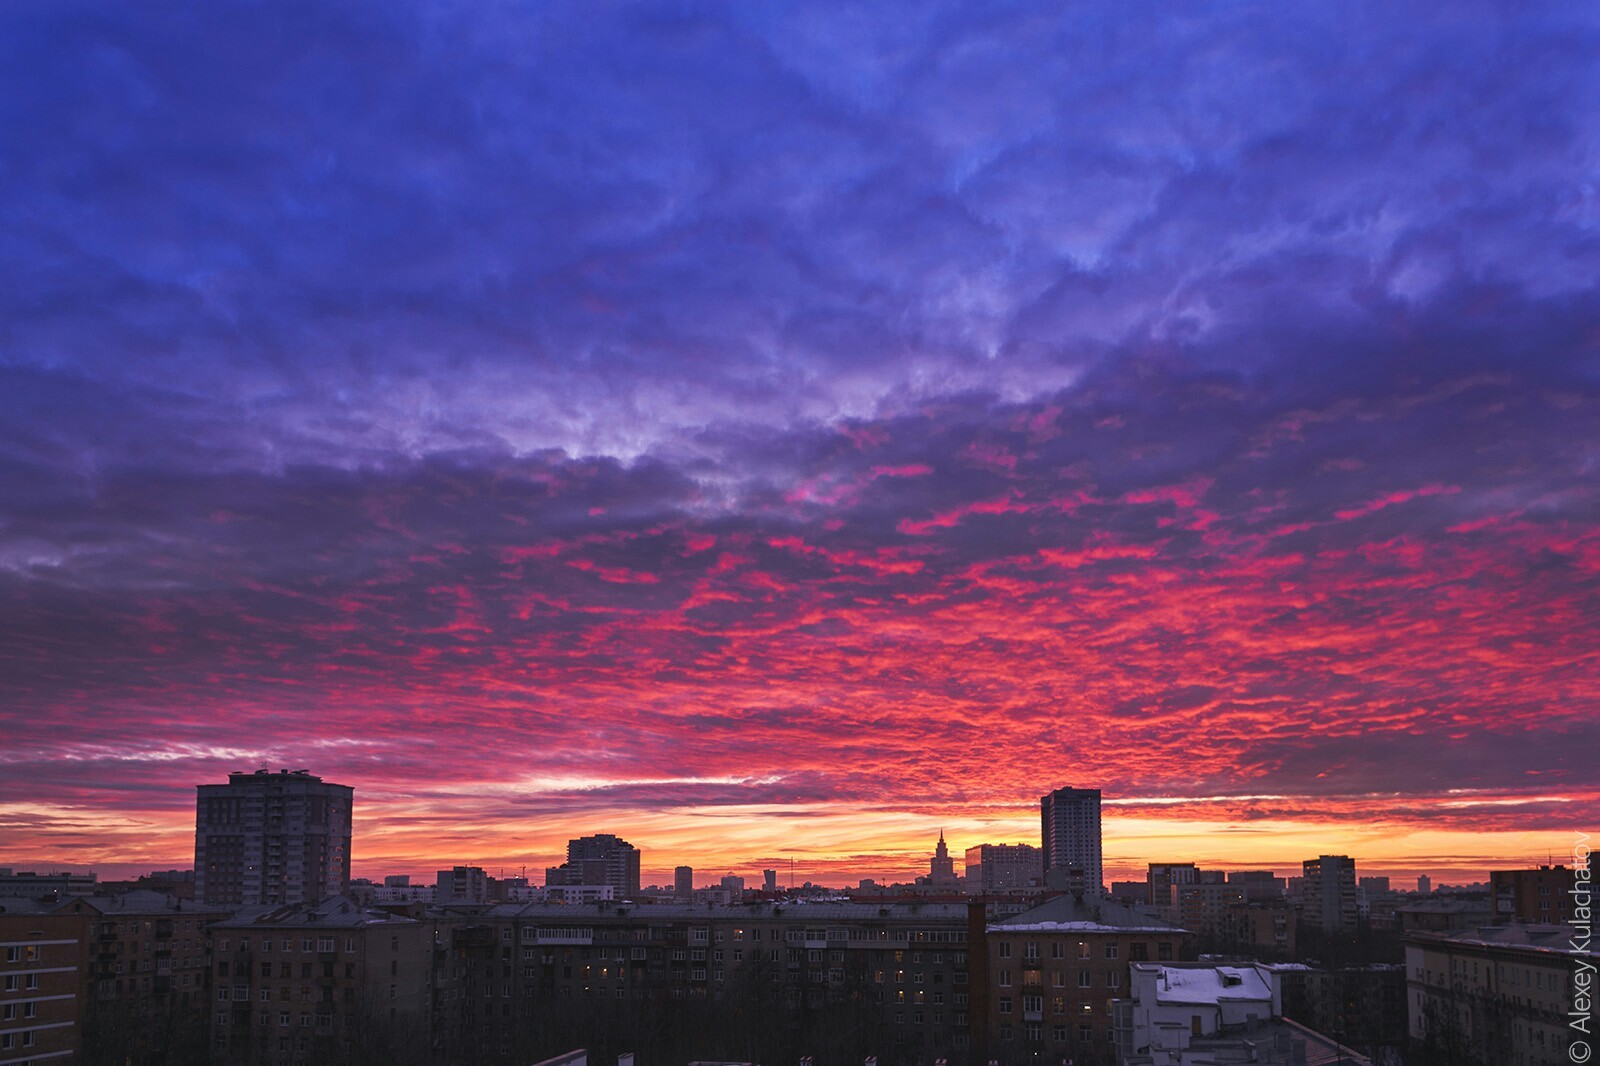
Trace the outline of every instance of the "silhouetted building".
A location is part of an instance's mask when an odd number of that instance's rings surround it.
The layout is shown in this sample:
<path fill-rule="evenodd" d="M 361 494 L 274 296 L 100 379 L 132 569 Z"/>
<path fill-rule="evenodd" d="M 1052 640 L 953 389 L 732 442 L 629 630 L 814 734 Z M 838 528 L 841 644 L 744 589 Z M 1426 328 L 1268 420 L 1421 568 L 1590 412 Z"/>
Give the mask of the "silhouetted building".
<path fill-rule="evenodd" d="M 230 773 L 227 785 L 198 785 L 195 861 L 196 898 L 207 903 L 230 905 L 272 905 L 308 902 L 345 892 L 349 886 L 353 787 L 327 783 L 303 770 L 271 772 L 264 769 L 251 773 Z"/>
<path fill-rule="evenodd" d="M 1186 885 L 1200 883 L 1200 872 L 1194 863 L 1149 863 L 1147 870 L 1148 901 L 1151 905 L 1164 908 L 1171 905 L 1171 887 L 1175 885 Z"/>
<path fill-rule="evenodd" d="M 693 878 L 693 869 L 688 866 L 677 866 L 675 870 L 675 896 L 680 899 L 688 899 L 692 897 L 694 889 Z"/>
<path fill-rule="evenodd" d="M 62 897 L 74 895 L 88 895 L 98 891 L 96 873 L 76 874 L 66 872 L 41 874 L 29 871 L 15 872 L 10 868 L 0 868 L 0 898 L 28 898 L 35 899 L 52 895 Z"/>
<path fill-rule="evenodd" d="M 489 879 L 483 869 L 476 867 L 456 866 L 451 869 L 437 871 L 434 902 L 439 905 L 455 903 L 487 903 L 491 897 Z"/>
<path fill-rule="evenodd" d="M 611 885 L 617 899 L 635 899 L 640 893 L 640 852 L 629 843 L 609 833 L 569 840 L 566 864 L 547 870 L 546 885 Z"/>
<path fill-rule="evenodd" d="M 1101 790 L 1063 787 L 1041 798 L 1042 856 L 1046 884 L 1054 888 L 1081 889 L 1094 896 L 1100 896 L 1104 890 L 1102 875 Z"/>
<path fill-rule="evenodd" d="M 1043 860 L 1041 850 L 1028 844 L 983 844 L 967 849 L 965 853 L 965 887 L 967 892 L 974 895 L 985 895 L 1039 886 L 1043 884 Z"/>
<path fill-rule="evenodd" d="M 1233 871 L 1228 873 L 1227 882 L 1231 885 L 1236 885 L 1243 889 L 1247 902 L 1263 902 L 1280 901 L 1285 898 L 1285 880 L 1276 876 L 1271 870 L 1266 871 Z"/>
<path fill-rule="evenodd" d="M 1345 856 L 1324 855 L 1317 859 L 1303 861 L 1302 904 L 1301 920 L 1304 924 L 1330 934 L 1353 931 L 1359 922 L 1355 861 Z"/>
<path fill-rule="evenodd" d="M 930 860 L 930 871 L 927 881 L 928 885 L 953 887 L 958 884 L 958 879 L 954 871 L 954 860 L 949 854 L 943 831 L 941 830 L 934 854 Z"/>
<path fill-rule="evenodd" d="M 769 894 L 775 894 L 778 890 L 777 875 L 777 871 L 773 869 L 763 869 L 763 891 Z"/>

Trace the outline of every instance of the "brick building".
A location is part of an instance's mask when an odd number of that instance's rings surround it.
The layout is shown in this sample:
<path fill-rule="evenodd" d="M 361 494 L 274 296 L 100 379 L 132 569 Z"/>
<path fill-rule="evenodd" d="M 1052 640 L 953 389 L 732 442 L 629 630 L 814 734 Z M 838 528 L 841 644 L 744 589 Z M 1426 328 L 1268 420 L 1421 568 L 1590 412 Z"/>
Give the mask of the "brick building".
<path fill-rule="evenodd" d="M 984 1025 L 974 1037 L 985 1049 L 984 1059 L 994 1059 L 1002 1066 L 1067 1058 L 1114 1060 L 1111 1002 L 1126 992 L 1130 963 L 1178 960 L 1188 933 L 1126 906 L 1088 896 L 1064 894 L 987 926 L 987 963 Z"/>
<path fill-rule="evenodd" d="M 7 900 L 0 904 L 0 1064 L 71 1063 L 81 1061 L 83 940 L 82 922 L 72 917 L 44 913 L 29 901 Z"/>

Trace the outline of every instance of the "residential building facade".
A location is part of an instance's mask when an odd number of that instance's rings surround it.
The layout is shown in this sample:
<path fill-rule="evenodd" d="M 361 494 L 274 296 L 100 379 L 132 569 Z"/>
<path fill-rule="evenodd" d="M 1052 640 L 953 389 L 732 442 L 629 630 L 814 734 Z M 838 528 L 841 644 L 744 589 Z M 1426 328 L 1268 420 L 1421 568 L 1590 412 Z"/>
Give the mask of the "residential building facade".
<path fill-rule="evenodd" d="M 1081 888 L 1096 896 L 1104 892 L 1102 863 L 1101 790 L 1062 787 L 1041 798 L 1041 846 L 1043 870 L 1046 884 L 1053 888 L 1073 890 Z"/>
<path fill-rule="evenodd" d="M 205 903 L 234 906 L 273 906 L 306 902 L 344 893 L 349 887 L 353 788 L 327 782 L 302 770 L 230 774 L 227 785 L 197 785 L 195 864 L 196 899 Z"/>

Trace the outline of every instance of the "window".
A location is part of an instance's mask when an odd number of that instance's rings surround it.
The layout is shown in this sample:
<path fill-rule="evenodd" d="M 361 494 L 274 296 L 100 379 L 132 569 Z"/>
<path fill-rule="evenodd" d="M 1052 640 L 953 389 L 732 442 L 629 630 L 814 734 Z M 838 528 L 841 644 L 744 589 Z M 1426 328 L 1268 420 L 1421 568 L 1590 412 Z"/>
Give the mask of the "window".
<path fill-rule="evenodd" d="M 1025 943 L 1024 958 L 1029 961 L 1037 961 L 1039 958 L 1039 943 L 1032 941 Z"/>
<path fill-rule="evenodd" d="M 1059 941 L 1053 941 L 1051 944 L 1051 959 L 1065 959 L 1065 944 Z"/>
<path fill-rule="evenodd" d="M 1079 942 L 1077 946 L 1078 948 L 1078 959 L 1083 960 L 1090 958 L 1090 945 L 1086 942 Z"/>
<path fill-rule="evenodd" d="M 331 952 L 335 951 L 335 938 L 331 937 L 323 937 L 318 939 L 318 952 Z"/>
<path fill-rule="evenodd" d="M 1108 943 L 1105 947 L 1105 958 L 1109 960 L 1116 960 L 1119 956 L 1119 945 L 1112 943 Z"/>
<path fill-rule="evenodd" d="M 1011 997 L 1000 997 L 998 1001 L 998 1009 L 1000 1014 L 1011 1014 L 1013 1011 L 1013 1001 Z"/>
<path fill-rule="evenodd" d="M 5 961 L 8 963 L 16 963 L 20 961 L 20 948 L 16 946 L 6 947 L 6 957 Z"/>
<path fill-rule="evenodd" d="M 1011 957 L 1011 943 L 1006 941 L 1000 941 L 998 947 L 998 957 L 1002 959 L 1007 959 Z"/>
<path fill-rule="evenodd" d="M 999 973 L 998 983 L 1000 987 L 1011 987 L 1011 973 L 1009 969 L 1001 969 Z"/>
<path fill-rule="evenodd" d="M 1079 971 L 1078 980 L 1078 988 L 1091 988 L 1092 975 L 1088 970 Z"/>

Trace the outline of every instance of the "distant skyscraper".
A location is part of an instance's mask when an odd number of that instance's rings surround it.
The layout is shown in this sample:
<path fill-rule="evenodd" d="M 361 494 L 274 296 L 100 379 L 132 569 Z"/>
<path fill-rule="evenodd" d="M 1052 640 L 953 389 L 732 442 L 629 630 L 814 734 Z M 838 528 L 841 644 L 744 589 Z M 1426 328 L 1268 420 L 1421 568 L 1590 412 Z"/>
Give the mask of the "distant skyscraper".
<path fill-rule="evenodd" d="M 777 871 L 773 869 L 763 869 L 763 891 L 769 894 L 773 894 L 778 891 L 777 876 Z"/>
<path fill-rule="evenodd" d="M 1075 888 L 1080 885 L 1087 894 L 1098 897 L 1102 892 L 1101 793 L 1099 789 L 1077 789 L 1068 787 L 1058 789 L 1041 798 L 1042 830 L 1041 836 L 1043 864 L 1046 884 L 1053 888 Z"/>
<path fill-rule="evenodd" d="M 692 899 L 694 889 L 693 880 L 693 869 L 687 865 L 676 867 L 674 872 L 675 880 L 675 896 L 680 899 Z"/>
<path fill-rule="evenodd" d="M 935 853 L 930 862 L 929 885 L 952 886 L 959 884 L 954 869 L 954 860 L 949 854 L 943 831 L 941 830 Z"/>
<path fill-rule="evenodd" d="M 1431 894 L 1431 880 L 1429 876 L 1424 874 L 1419 876 L 1417 880 L 1417 889 L 1419 893 L 1426 895 Z"/>
<path fill-rule="evenodd" d="M 1355 861 L 1349 857 L 1325 855 L 1317 859 L 1303 861 L 1302 900 L 1301 922 L 1329 933 L 1346 932 L 1355 929 L 1358 919 L 1357 883 Z"/>
<path fill-rule="evenodd" d="M 610 885 L 614 890 L 615 898 L 635 899 L 640 893 L 640 852 L 629 843 L 611 834 L 600 834 L 569 840 L 566 864 L 547 871 L 547 885 Z"/>
<path fill-rule="evenodd" d="M 251 773 L 231 773 L 227 784 L 197 785 L 195 864 L 196 898 L 206 903 L 241 905 L 280 905 L 312 902 L 345 892 L 349 886 L 353 787 L 327 783 L 303 770 L 271 772 L 264 769 Z"/>

